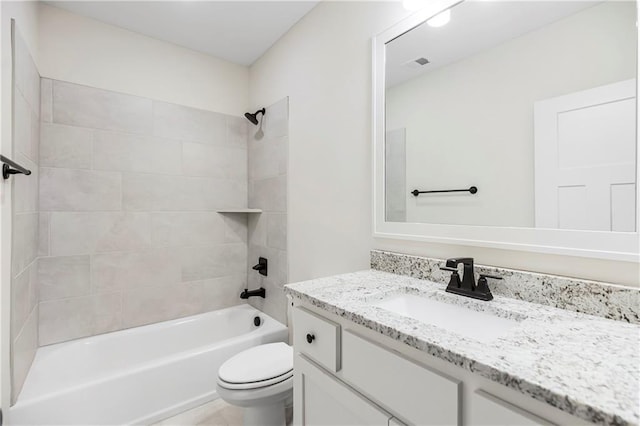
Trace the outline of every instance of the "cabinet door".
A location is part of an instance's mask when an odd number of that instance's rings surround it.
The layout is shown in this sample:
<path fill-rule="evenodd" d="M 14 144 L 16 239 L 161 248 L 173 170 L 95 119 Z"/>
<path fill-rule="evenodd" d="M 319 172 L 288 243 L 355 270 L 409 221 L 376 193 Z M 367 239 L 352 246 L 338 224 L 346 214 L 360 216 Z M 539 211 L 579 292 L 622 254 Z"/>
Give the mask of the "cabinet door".
<path fill-rule="evenodd" d="M 348 330 L 343 333 L 342 350 L 342 378 L 369 398 L 399 416 L 409 424 L 441 426 L 459 426 L 461 421 L 460 410 L 461 386 L 459 381 L 415 363 L 399 354 L 361 337 Z"/>
<path fill-rule="evenodd" d="M 471 399 L 471 405 L 470 416 L 468 426 L 548 426 L 552 426 L 553 424 L 524 410 L 498 398 L 481 390 L 476 390 Z"/>
<path fill-rule="evenodd" d="M 294 424 L 301 426 L 334 426 L 357 425 L 373 425 L 388 426 L 391 416 L 342 383 L 308 361 L 300 355 L 296 355 L 294 369 Z"/>

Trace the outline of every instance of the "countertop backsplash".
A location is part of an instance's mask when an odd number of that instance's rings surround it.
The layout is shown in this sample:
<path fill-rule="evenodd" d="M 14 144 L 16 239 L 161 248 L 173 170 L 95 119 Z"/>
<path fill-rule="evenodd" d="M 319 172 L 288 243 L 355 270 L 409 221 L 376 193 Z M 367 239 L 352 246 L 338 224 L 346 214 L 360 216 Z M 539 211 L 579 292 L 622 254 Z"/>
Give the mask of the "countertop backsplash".
<path fill-rule="evenodd" d="M 475 264 L 475 272 L 501 276 L 502 280 L 490 280 L 489 285 L 493 294 L 601 317 L 640 325 L 640 290 L 611 284 L 592 281 Z M 444 266 L 444 260 L 384 251 L 371 250 L 371 269 L 442 283 L 445 287 L 449 280 L 450 272 L 440 270 L 440 266 Z"/>

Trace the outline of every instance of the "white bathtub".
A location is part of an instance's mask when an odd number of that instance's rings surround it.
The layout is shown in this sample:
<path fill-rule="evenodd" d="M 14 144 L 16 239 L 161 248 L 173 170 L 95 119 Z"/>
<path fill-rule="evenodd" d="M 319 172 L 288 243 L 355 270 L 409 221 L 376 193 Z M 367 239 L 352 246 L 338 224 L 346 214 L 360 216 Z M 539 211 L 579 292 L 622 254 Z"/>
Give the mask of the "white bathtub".
<path fill-rule="evenodd" d="M 82 339 L 39 348 L 17 403 L 9 409 L 8 425 L 104 425 L 147 424 L 158 421 L 216 398 L 216 380 L 218 367 L 231 356 L 247 348 L 260 344 L 287 340 L 287 329 L 279 322 L 247 305 L 243 305 L 199 315 Z M 255 315 L 263 320 L 259 327 L 254 326 Z"/>

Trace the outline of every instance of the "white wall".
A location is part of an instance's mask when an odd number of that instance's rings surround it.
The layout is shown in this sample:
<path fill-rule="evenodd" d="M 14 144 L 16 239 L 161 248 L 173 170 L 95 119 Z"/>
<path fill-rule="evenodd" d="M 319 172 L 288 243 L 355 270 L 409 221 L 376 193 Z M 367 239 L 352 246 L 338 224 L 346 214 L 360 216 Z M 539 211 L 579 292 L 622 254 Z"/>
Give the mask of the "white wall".
<path fill-rule="evenodd" d="M 20 2 L 2 1 L 0 7 L 0 86 L 0 132 L 1 138 L 0 151 L 4 156 L 13 157 L 12 136 L 12 81 L 11 70 L 12 66 L 11 49 L 11 18 L 15 19 L 17 25 L 37 65 L 38 62 L 38 8 L 36 2 Z M 0 403 L 2 410 L 6 413 L 10 403 L 10 323 L 11 252 L 11 182 L 0 180 L 0 333 Z"/>
<path fill-rule="evenodd" d="M 248 109 L 248 68 L 218 59 L 210 56 L 109 25 L 46 5 L 41 5 L 40 18 L 40 72 L 43 77 L 71 82 L 211 111 L 240 116 Z"/>
<path fill-rule="evenodd" d="M 478 263 L 602 280 L 637 286 L 640 269 L 637 264 L 457 246 L 410 242 L 398 240 L 372 240 L 371 205 L 372 182 L 371 119 L 371 38 L 407 16 L 400 2 L 322 2 L 298 23 L 258 61 L 250 69 L 251 106 L 267 105 L 285 96 L 290 96 L 290 153 L 289 224 L 290 282 L 368 268 L 370 248 L 391 249 L 402 252 L 437 257 L 473 255 Z"/>
<path fill-rule="evenodd" d="M 538 101 L 633 78 L 636 73 L 636 45 L 635 2 L 605 2 L 477 54 L 395 86 L 387 91 L 387 129 L 406 128 L 407 152 L 407 190 L 404 194 L 407 205 L 407 221 L 449 224 L 512 226 L 534 227 L 534 213 L 533 104 Z M 414 188 L 425 189 L 467 188 L 472 185 L 478 186 L 479 192 L 473 196 L 466 194 L 414 197 L 408 193 Z M 509 199 L 509 208 L 504 207 L 505 199 Z M 447 39 L 445 26 L 442 41 Z"/>
<path fill-rule="evenodd" d="M 407 14 L 399 2 L 322 2 L 301 20 L 250 68 L 251 107 L 269 105 L 286 96 L 290 97 L 289 199 L 289 278 L 292 282 L 315 277 L 368 268 L 371 236 L 371 103 L 371 36 L 385 29 Z"/>

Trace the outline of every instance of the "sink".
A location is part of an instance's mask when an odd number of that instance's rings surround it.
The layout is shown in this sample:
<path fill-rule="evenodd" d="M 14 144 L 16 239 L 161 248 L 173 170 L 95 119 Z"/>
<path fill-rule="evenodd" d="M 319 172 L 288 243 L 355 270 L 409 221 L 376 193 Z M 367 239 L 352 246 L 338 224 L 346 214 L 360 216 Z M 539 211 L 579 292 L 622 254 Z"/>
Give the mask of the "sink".
<path fill-rule="evenodd" d="M 490 342 L 503 336 L 519 324 L 519 320 L 503 318 L 489 312 L 480 312 L 462 306 L 430 299 L 426 297 L 409 294 L 402 294 L 388 297 L 380 301 L 372 303 L 373 306 L 389 311 L 402 316 L 414 319 L 481 342 Z"/>

